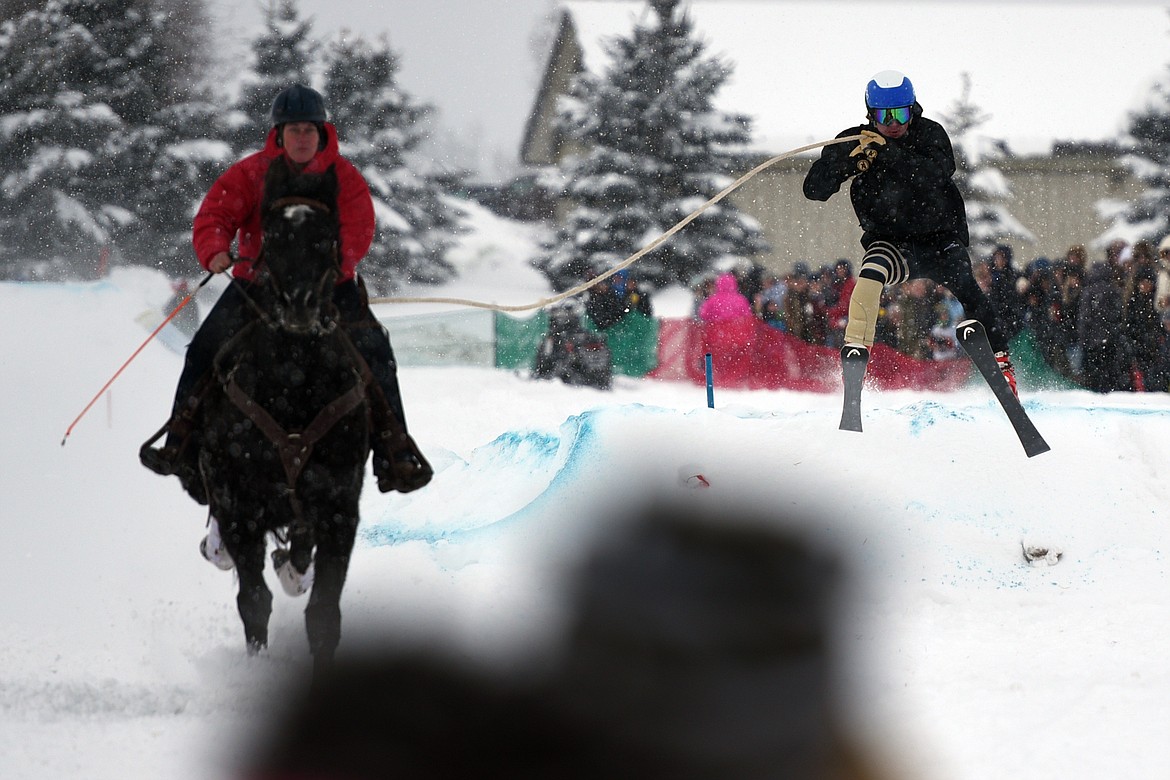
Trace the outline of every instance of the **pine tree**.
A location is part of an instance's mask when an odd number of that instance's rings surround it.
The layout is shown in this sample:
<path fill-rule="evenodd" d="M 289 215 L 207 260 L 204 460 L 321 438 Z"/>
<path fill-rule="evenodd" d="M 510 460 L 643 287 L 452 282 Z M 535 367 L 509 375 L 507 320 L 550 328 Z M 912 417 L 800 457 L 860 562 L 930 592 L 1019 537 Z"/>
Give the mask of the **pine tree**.
<path fill-rule="evenodd" d="M 331 47 L 327 59 L 325 90 L 332 120 L 338 129 L 343 154 L 360 169 L 371 188 L 379 233 L 362 264 L 362 274 L 378 291 L 391 292 L 406 280 L 433 283 L 449 280 L 454 271 L 443 257 L 451 233 L 457 227 L 458 213 L 443 200 L 441 188 L 428 176 L 412 168 L 409 154 L 424 138 L 423 123 L 432 109 L 417 103 L 397 86 L 398 60 L 385 40 L 373 47 L 360 38 L 343 37 Z"/>
<path fill-rule="evenodd" d="M 220 139 L 227 134 L 229 119 L 212 95 L 197 82 L 205 64 L 196 53 L 207 49 L 201 31 L 208 29 L 202 5 L 184 0 L 104 0 L 96 4 L 86 0 L 72 16 L 87 23 L 106 54 L 96 91 L 123 118 L 124 130 L 109 137 L 92 171 L 91 196 L 107 211 L 124 216 L 112 222 L 111 237 L 125 261 L 160 267 L 175 275 L 189 272 L 193 265 L 190 237 L 192 212 L 217 175 L 233 158 L 231 146 Z"/>
<path fill-rule="evenodd" d="M 1131 113 L 1123 146 L 1128 150 L 1121 158 L 1121 162 L 1145 188 L 1135 202 L 1119 203 L 1105 200 L 1099 203 L 1100 212 L 1111 218 L 1112 224 L 1098 239 L 1102 244 L 1118 238 L 1134 243 L 1144 240 L 1157 244 L 1170 230 L 1170 78 L 1154 85 L 1147 103 L 1141 110 Z M 1170 75 L 1170 64 L 1166 71 Z"/>
<path fill-rule="evenodd" d="M 964 198 L 971 239 L 971 247 L 977 256 L 989 256 L 996 245 L 1013 240 L 1035 242 L 1035 236 L 1011 214 L 1005 203 L 1013 197 L 1008 180 L 994 163 L 1010 158 L 1011 152 L 1003 141 L 976 135 L 973 131 L 991 118 L 970 98 L 971 86 L 970 74 L 962 73 L 963 86 L 961 95 L 942 116 L 952 138 L 957 164 L 954 180 Z"/>
<path fill-rule="evenodd" d="M 184 223 L 188 232 L 191 208 L 207 182 L 181 177 L 164 163 L 169 152 L 205 130 L 199 123 L 174 121 L 196 94 L 188 85 L 201 64 L 191 52 L 202 50 L 192 20 L 199 18 L 201 5 L 183 0 L 50 0 L 40 9 L 25 12 L 4 23 L 0 37 L 0 112 L 5 118 L 0 130 L 0 261 L 6 275 L 27 273 L 30 261 L 63 273 L 89 272 L 105 252 L 121 249 L 124 261 L 153 263 L 178 253 L 178 239 L 168 242 L 160 236 L 177 234 L 176 224 Z M 129 234 L 139 236 L 138 242 L 122 242 Z M 151 209 L 154 202 L 166 202 L 166 208 Z M 208 114 L 219 110 L 204 102 Z"/>
<path fill-rule="evenodd" d="M 41 10 L 28 11 L 0 27 L 0 166 L 0 274 L 7 278 L 60 272 L 65 268 L 86 263 L 95 268 L 100 250 L 108 244 L 111 215 L 101 213 L 85 196 L 85 178 L 108 135 L 122 128 L 122 122 L 106 103 L 88 98 L 86 88 L 94 82 L 102 60 L 100 46 L 84 27 L 72 21 L 65 12 L 65 3 L 49 0 Z"/>
<path fill-rule="evenodd" d="M 119 202 L 132 193 L 134 199 L 127 202 L 126 210 L 132 212 L 132 218 L 118 222 L 111 232 L 116 245 L 126 261 L 160 268 L 172 276 L 186 275 L 197 269 L 191 243 L 192 216 L 199 202 L 217 177 L 235 158 L 231 145 L 222 139 L 229 134 L 222 109 L 209 99 L 194 97 L 188 101 L 163 108 L 151 114 L 149 123 L 130 129 L 113 144 L 104 162 L 110 173 L 104 180 L 112 185 L 105 202 Z"/>
<path fill-rule="evenodd" d="M 574 204 L 548 254 L 536 262 L 556 287 L 563 289 L 610 268 L 671 227 L 734 180 L 727 174 L 743 161 L 736 153 L 751 140 L 748 117 L 714 110 L 711 100 L 730 75 L 731 65 L 704 54 L 704 44 L 694 36 L 692 20 L 677 8 L 678 0 L 654 0 L 652 18 L 637 24 L 631 36 L 612 40 L 606 46 L 613 62 L 603 74 L 579 74 L 562 103 L 556 127 L 585 151 L 562 162 L 560 171 L 567 183 L 567 195 Z M 669 241 L 640 260 L 633 273 L 654 287 L 674 282 L 686 283 L 725 256 L 751 256 L 767 249 L 757 224 L 725 200 L 708 210 Z"/>
<path fill-rule="evenodd" d="M 237 124 L 232 140 L 237 149 L 252 149 L 266 137 L 272 103 L 278 93 L 296 83 L 311 85 L 310 69 L 319 47 L 311 35 L 311 21 L 301 19 L 295 0 L 270 0 L 264 10 L 264 32 L 254 39 L 251 47 L 255 60 L 252 70 L 244 80 L 235 106 L 239 113 Z"/>

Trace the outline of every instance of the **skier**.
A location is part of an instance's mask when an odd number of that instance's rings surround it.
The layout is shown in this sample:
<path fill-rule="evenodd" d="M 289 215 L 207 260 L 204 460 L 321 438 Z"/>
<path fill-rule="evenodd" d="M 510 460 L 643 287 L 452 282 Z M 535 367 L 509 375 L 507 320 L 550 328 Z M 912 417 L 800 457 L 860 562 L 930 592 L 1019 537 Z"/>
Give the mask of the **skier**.
<path fill-rule="evenodd" d="M 264 149 L 233 164 L 212 186 L 194 218 L 193 243 L 200 265 L 217 274 L 231 269 L 233 279 L 190 343 L 177 388 L 164 446 L 156 449 L 144 444 L 139 455 L 144 466 L 162 475 L 178 474 L 186 487 L 199 486 L 196 447 L 188 446 L 203 395 L 211 389 L 210 371 L 217 351 L 254 316 L 248 304 L 247 289 L 258 276 L 254 261 L 261 253 L 260 208 L 266 171 L 270 165 L 287 165 L 298 173 L 322 173 L 332 166 L 337 174 L 341 274 L 333 293 L 342 326 L 377 379 L 367 390 L 371 409 L 373 466 L 380 492 L 417 490 L 429 481 L 433 472 L 409 435 L 398 441 L 391 434 L 393 414 L 406 427 L 393 354 L 388 335 L 370 311 L 366 295 L 355 269 L 368 250 L 375 233 L 374 211 L 368 185 L 358 170 L 339 153 L 336 129 L 327 119 L 325 100 L 317 91 L 298 83 L 278 93 L 271 108 L 271 126 Z M 238 241 L 239 261 L 234 263 L 230 251 L 233 240 Z"/>
<path fill-rule="evenodd" d="M 862 135 L 854 147 L 844 143 L 827 146 L 805 176 L 803 191 L 808 199 L 826 201 L 851 179 L 850 198 L 863 232 L 861 242 L 865 252 L 850 301 L 842 354 L 853 353 L 867 361 L 869 348 L 874 344 L 882 288 L 925 276 L 951 290 L 969 316 L 983 323 L 998 365 L 1014 394 L 1017 387 L 1006 340 L 993 307 L 974 279 L 968 250 L 969 238 L 964 202 L 952 178 L 956 167 L 951 141 L 941 125 L 923 116 L 910 80 L 898 71 L 883 71 L 868 82 L 865 95 L 868 123 L 839 132 L 838 137 Z"/>

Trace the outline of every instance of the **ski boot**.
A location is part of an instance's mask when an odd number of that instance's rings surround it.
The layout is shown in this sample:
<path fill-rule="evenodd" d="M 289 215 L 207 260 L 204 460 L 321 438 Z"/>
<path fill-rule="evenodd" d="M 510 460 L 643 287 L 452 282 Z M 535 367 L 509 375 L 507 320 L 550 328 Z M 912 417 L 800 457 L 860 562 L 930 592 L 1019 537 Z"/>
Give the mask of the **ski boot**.
<path fill-rule="evenodd" d="M 1016 380 L 1013 367 L 1008 352 L 1005 351 L 995 352 L 995 359 L 998 367 L 1003 374 L 1013 394 L 1018 398 L 1018 393 Z"/>

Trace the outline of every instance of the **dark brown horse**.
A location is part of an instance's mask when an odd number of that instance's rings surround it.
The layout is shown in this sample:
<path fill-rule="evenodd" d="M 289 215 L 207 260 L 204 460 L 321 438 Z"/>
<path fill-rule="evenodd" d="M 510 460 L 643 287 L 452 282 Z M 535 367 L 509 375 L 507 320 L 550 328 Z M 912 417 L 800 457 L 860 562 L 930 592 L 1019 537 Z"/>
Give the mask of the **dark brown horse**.
<path fill-rule="evenodd" d="M 368 370 L 339 324 L 331 293 L 338 275 L 337 181 L 333 171 L 314 176 L 293 174 L 285 164 L 273 163 L 268 173 L 262 207 L 263 251 L 260 276 L 245 292 L 256 317 L 223 346 L 215 360 L 216 391 L 207 394 L 201 414 L 199 466 L 210 509 L 239 574 L 238 606 L 248 648 L 252 653 L 267 645 L 272 596 L 264 578 L 268 534 L 279 540 L 272 562 L 293 585 L 313 567 L 312 586 L 304 616 L 316 674 L 329 666 L 340 638 L 340 599 L 359 521 L 359 501 L 369 449 Z"/>

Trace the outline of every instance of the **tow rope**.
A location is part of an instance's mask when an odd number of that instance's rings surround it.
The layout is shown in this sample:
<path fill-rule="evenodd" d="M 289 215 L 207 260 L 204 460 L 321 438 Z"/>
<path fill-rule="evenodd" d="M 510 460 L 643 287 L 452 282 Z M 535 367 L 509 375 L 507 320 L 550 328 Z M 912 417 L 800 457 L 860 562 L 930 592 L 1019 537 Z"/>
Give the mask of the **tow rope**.
<path fill-rule="evenodd" d="M 458 305 L 504 312 L 516 312 L 542 308 L 578 294 L 635 263 L 639 259 L 665 242 L 709 208 L 723 199 L 759 173 L 778 162 L 810 150 L 830 145 L 861 140 L 861 135 L 851 135 L 812 143 L 775 156 L 756 166 L 696 209 L 660 236 L 621 262 L 596 277 L 554 296 L 540 299 L 528 304 L 511 305 L 491 303 L 459 298 L 435 297 L 389 297 L 371 298 L 370 303 L 406 304 L 411 303 L 434 303 Z"/>

